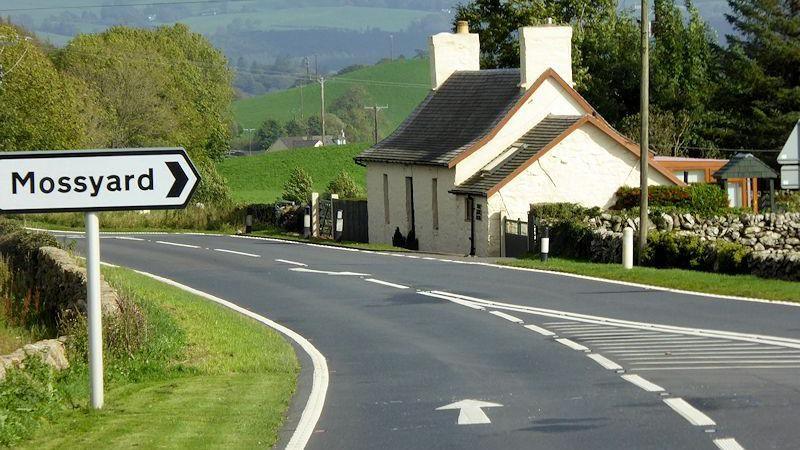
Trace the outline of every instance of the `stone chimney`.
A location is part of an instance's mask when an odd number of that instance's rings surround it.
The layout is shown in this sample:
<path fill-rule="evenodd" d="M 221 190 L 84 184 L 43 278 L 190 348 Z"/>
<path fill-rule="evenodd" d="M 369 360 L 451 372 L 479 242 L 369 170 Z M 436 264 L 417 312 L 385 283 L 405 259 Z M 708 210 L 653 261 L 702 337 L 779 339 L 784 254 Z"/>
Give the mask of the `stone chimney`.
<path fill-rule="evenodd" d="M 573 86 L 571 48 L 572 30 L 571 26 L 561 26 L 551 25 L 552 20 L 548 19 L 548 25 L 525 27 L 519 28 L 520 50 L 520 57 L 521 87 L 526 90 L 548 69 L 552 68 L 557 73 L 571 86 Z"/>
<path fill-rule="evenodd" d="M 440 33 L 429 37 L 431 87 L 435 90 L 444 83 L 453 72 L 463 70 L 479 70 L 480 47 L 478 34 L 470 33 L 467 21 L 458 21 L 455 33 Z"/>

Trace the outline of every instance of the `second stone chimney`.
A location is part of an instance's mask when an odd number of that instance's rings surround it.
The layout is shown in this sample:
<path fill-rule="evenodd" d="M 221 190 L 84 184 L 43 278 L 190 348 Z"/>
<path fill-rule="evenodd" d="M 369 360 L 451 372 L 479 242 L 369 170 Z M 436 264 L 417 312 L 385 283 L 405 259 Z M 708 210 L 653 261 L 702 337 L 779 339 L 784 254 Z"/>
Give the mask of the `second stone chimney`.
<path fill-rule="evenodd" d="M 552 68 L 557 73 L 571 86 L 573 86 L 571 49 L 572 30 L 571 26 L 554 26 L 548 21 L 548 25 L 525 27 L 519 28 L 520 50 L 520 56 L 521 88 L 527 89 L 548 69 Z"/>
<path fill-rule="evenodd" d="M 456 27 L 457 33 L 441 33 L 431 36 L 429 40 L 431 87 L 435 90 L 441 86 L 453 72 L 464 70 L 479 70 L 480 47 L 478 34 L 470 33 L 467 21 L 458 21 Z"/>

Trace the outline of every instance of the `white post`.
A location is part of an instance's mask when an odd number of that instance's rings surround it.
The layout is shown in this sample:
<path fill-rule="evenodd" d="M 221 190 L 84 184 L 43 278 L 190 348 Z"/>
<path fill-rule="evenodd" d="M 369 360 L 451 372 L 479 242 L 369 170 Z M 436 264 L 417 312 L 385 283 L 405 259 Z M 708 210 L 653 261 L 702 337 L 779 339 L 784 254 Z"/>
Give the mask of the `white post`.
<path fill-rule="evenodd" d="M 629 227 L 625 227 L 623 231 L 622 261 L 623 267 L 626 269 L 631 269 L 633 266 L 633 242 L 634 232 L 633 228 Z"/>
<path fill-rule="evenodd" d="M 90 212 L 85 214 L 85 226 L 87 245 L 87 310 L 88 332 L 89 369 L 91 400 L 93 409 L 101 409 L 103 405 L 103 361 L 101 297 L 100 282 L 99 221 L 96 213 Z"/>

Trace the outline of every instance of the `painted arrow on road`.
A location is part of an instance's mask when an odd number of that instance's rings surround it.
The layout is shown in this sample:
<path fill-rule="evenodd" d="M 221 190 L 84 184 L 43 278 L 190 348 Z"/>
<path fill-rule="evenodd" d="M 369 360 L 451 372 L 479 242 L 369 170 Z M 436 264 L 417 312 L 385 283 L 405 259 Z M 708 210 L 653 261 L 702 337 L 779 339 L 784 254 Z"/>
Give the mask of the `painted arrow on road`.
<path fill-rule="evenodd" d="M 452 410 L 456 409 L 460 410 L 457 424 L 460 425 L 485 424 L 491 423 L 491 421 L 481 408 L 485 408 L 502 407 L 502 404 L 494 403 L 471 399 L 465 399 L 460 401 L 436 408 L 436 410 Z"/>

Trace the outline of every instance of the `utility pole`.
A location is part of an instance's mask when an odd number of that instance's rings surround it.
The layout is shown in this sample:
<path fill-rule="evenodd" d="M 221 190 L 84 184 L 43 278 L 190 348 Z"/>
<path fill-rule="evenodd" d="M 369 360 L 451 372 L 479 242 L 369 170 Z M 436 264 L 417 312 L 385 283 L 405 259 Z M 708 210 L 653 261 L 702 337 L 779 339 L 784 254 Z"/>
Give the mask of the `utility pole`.
<path fill-rule="evenodd" d="M 320 138 L 324 147 L 325 143 L 324 139 L 325 137 L 325 100 L 324 85 L 325 81 L 324 77 L 320 76 L 319 78 L 321 99 L 321 111 L 320 115 L 321 127 L 321 136 Z"/>
<path fill-rule="evenodd" d="M 388 105 L 382 106 L 374 105 L 376 106 L 365 106 L 364 109 L 373 110 L 374 120 L 374 141 L 376 145 L 378 142 L 378 112 L 384 109 L 388 109 Z"/>
<path fill-rule="evenodd" d="M 301 83 L 299 87 L 300 93 L 300 118 L 302 119 L 304 116 L 304 104 L 303 89 L 304 83 Z"/>
<path fill-rule="evenodd" d="M 649 125 L 649 9 L 648 0 L 641 0 L 641 51 L 640 116 L 641 120 L 640 133 L 640 220 L 639 224 L 638 261 L 641 266 L 647 244 L 647 238 L 649 229 L 648 204 L 648 193 Z"/>
<path fill-rule="evenodd" d="M 390 60 L 394 61 L 394 38 L 393 34 L 390 34 Z"/>
<path fill-rule="evenodd" d="M 253 128 L 246 128 L 242 130 L 250 134 L 249 139 L 248 155 L 252 157 L 252 144 L 253 134 L 256 130 Z"/>

